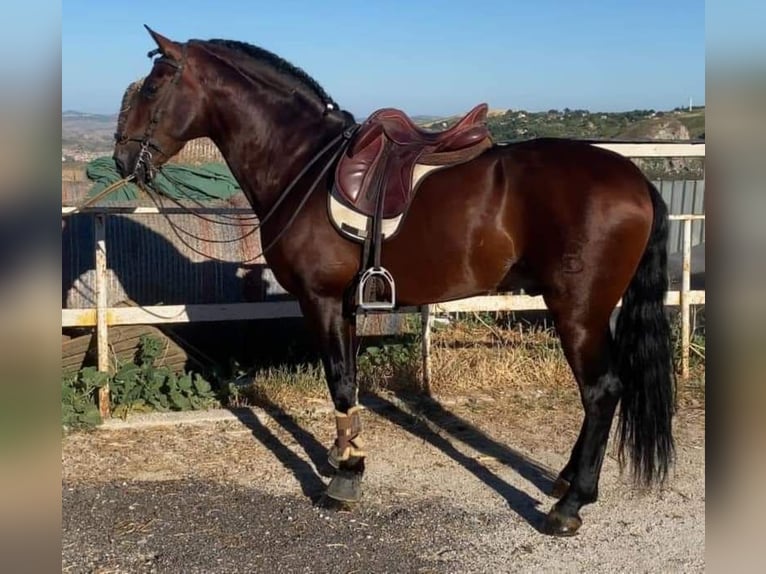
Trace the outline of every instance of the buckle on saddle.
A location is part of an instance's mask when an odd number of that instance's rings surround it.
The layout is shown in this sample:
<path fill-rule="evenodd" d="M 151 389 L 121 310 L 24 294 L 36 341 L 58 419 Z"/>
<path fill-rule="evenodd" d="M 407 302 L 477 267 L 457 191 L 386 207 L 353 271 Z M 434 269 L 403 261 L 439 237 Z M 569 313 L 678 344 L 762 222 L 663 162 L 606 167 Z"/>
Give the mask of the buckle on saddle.
<path fill-rule="evenodd" d="M 381 310 L 390 310 L 394 309 L 396 303 L 395 284 L 393 277 L 389 271 L 381 266 L 368 268 L 362 275 L 359 281 L 357 289 L 357 294 L 358 308 L 364 310 L 380 311 Z M 367 286 L 373 287 L 376 280 L 381 280 L 388 289 L 390 296 L 390 300 L 365 300 L 365 290 Z"/>

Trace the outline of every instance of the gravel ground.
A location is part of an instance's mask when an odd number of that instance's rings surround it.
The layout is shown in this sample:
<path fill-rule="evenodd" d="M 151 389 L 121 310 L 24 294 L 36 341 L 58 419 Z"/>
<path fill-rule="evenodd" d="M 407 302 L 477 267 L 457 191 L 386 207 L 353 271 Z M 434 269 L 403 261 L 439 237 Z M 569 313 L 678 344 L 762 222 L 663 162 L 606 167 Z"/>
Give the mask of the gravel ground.
<path fill-rule="evenodd" d="M 523 420 L 506 421 L 502 400 L 455 398 L 437 404 L 409 406 L 389 396 L 370 401 L 363 416 L 369 453 L 365 500 L 350 513 L 324 509 L 319 498 L 327 480 L 324 456 L 334 429 L 329 406 L 240 413 L 225 420 L 215 414 L 173 423 L 173 417 L 149 417 L 149 422 L 111 425 L 108 429 L 70 435 L 63 439 L 63 572 L 319 572 L 699 572 L 705 570 L 704 410 L 684 409 L 677 420 L 678 460 L 672 478 L 662 490 L 640 492 L 621 474 L 613 456 L 607 456 L 601 482 L 600 500 L 582 511 L 584 523 L 579 535 L 569 539 L 548 538 L 537 530 L 554 500 L 546 495 L 553 477 L 566 460 L 579 428 L 579 411 L 565 406 L 556 412 L 532 412 Z"/>

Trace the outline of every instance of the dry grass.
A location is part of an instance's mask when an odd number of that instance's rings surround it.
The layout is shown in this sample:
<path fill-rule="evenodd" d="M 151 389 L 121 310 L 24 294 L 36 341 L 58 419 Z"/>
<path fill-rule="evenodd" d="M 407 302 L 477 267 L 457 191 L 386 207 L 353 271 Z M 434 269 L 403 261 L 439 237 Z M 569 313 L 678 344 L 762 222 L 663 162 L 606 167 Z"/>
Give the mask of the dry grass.
<path fill-rule="evenodd" d="M 531 415 L 532 411 L 544 415 L 551 411 L 568 411 L 578 416 L 581 411 L 579 391 L 554 330 L 537 327 L 506 329 L 481 321 L 459 321 L 434 331 L 432 339 L 432 374 L 431 391 L 435 396 L 463 402 L 478 401 L 485 405 L 496 403 L 508 415 Z M 373 394 L 384 393 L 417 395 L 423 392 L 420 343 L 416 338 L 398 338 L 390 345 L 376 347 L 377 352 L 363 351 L 359 359 L 359 384 L 361 392 Z M 286 408 L 307 402 L 325 402 L 329 398 L 321 364 L 305 364 L 294 367 L 274 368 L 256 373 L 241 398 L 245 404 L 274 404 Z M 704 361 L 693 360 L 691 378 L 685 382 L 679 381 L 679 403 L 681 407 L 703 408 L 705 397 Z"/>
<path fill-rule="evenodd" d="M 574 381 L 555 334 L 550 330 L 532 329 L 521 332 L 490 328 L 460 322 L 435 331 L 432 340 L 432 391 L 436 396 L 451 397 L 480 396 L 493 399 L 512 398 L 523 409 L 533 404 L 538 407 L 545 402 L 552 408 L 562 400 L 579 402 Z M 423 391 L 419 340 L 412 339 L 363 351 L 359 358 L 359 384 L 361 392 L 374 393 L 418 394 Z M 328 395 L 322 367 L 318 364 L 303 364 L 296 367 L 274 368 L 254 373 L 251 384 L 245 388 L 240 400 L 254 404 L 270 403 L 285 406 L 309 399 L 326 400 Z"/>
<path fill-rule="evenodd" d="M 259 371 L 252 375 L 252 382 L 243 387 L 240 395 L 233 406 L 260 405 L 275 404 L 283 407 L 300 403 L 308 399 L 327 400 L 327 387 L 322 366 L 318 364 L 300 364 L 296 366 L 285 366 Z"/>
<path fill-rule="evenodd" d="M 513 330 L 498 328 L 490 323 L 466 323 L 460 322 L 434 333 L 432 351 L 432 393 L 438 397 L 449 397 L 453 400 L 475 402 L 483 420 L 523 421 L 533 426 L 544 423 L 549 430 L 553 421 L 562 426 L 572 426 L 570 419 L 575 420 L 581 416 L 580 398 L 574 378 L 562 352 L 558 338 L 553 330 L 534 327 Z M 558 416 L 551 418 L 551 411 L 558 411 Z"/>
<path fill-rule="evenodd" d="M 536 328 L 519 331 L 462 323 L 457 323 L 434 334 L 432 349 L 432 390 L 437 394 L 461 394 L 479 391 L 493 393 L 515 388 L 534 389 L 574 384 L 574 380 L 562 352 L 558 339 L 553 331 Z"/>

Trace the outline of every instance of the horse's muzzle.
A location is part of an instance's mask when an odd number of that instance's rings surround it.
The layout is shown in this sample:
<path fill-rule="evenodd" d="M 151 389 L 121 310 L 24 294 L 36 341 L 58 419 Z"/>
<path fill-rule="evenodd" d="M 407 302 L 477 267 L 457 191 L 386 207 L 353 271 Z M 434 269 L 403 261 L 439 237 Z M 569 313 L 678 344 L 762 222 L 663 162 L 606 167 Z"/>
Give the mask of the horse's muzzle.
<path fill-rule="evenodd" d="M 116 151 L 113 156 L 113 160 L 114 160 L 117 171 L 122 178 L 126 177 L 129 173 L 126 166 L 125 162 L 121 156 Z"/>
<path fill-rule="evenodd" d="M 140 161 L 141 155 L 140 151 L 135 149 L 135 145 L 129 143 L 116 146 L 113 154 L 113 158 L 115 165 L 120 177 L 124 178 L 134 174 L 137 181 L 149 183 L 150 173 L 149 166 L 144 162 Z"/>

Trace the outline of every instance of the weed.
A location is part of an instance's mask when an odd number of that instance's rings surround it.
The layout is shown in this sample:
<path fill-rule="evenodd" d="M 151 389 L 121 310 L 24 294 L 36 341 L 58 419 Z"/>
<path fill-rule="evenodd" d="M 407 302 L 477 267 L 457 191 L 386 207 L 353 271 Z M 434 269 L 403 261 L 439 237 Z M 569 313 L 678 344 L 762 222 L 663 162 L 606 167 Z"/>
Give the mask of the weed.
<path fill-rule="evenodd" d="M 177 374 L 168 368 L 154 364 L 164 351 L 163 342 L 149 336 L 142 336 L 134 361 L 120 365 L 114 374 L 101 373 L 94 367 L 87 367 L 79 371 L 75 376 L 66 378 L 62 382 L 62 423 L 65 430 L 96 426 L 102 422 L 96 403 L 97 389 L 109 384 L 112 414 L 125 418 L 133 410 L 195 410 L 208 408 L 218 403 L 211 384 L 198 373 Z"/>
<path fill-rule="evenodd" d="M 420 349 L 417 337 L 399 337 L 395 342 L 389 342 L 374 346 L 367 346 L 357 359 L 358 382 L 361 389 L 375 391 L 385 388 L 389 390 L 410 386 L 419 379 Z"/>
<path fill-rule="evenodd" d="M 97 389 L 105 385 L 109 380 L 108 374 L 99 372 L 95 367 L 86 367 L 74 375 L 62 380 L 61 394 L 62 412 L 62 424 L 65 431 L 96 426 L 102 422 L 100 414 L 96 404 Z"/>

